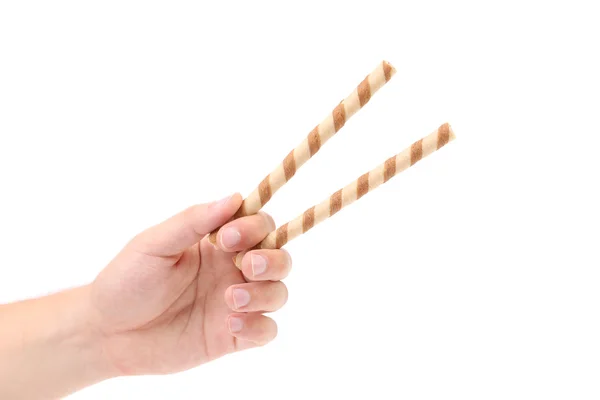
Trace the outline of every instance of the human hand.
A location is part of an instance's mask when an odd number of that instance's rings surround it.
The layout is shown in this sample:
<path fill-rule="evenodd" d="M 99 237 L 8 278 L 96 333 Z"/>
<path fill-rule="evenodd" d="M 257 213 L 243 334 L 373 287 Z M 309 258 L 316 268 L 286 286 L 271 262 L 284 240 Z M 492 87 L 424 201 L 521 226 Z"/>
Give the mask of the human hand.
<path fill-rule="evenodd" d="M 285 250 L 253 250 L 244 255 L 241 271 L 232 262 L 232 253 L 249 249 L 260 242 L 276 227 L 271 217 L 263 213 L 237 219 L 224 225 L 217 237 L 218 249 L 209 243 L 205 235 L 228 221 L 238 209 L 242 200 L 239 193 L 218 202 L 193 206 L 163 222 L 146 230 L 131 240 L 90 285 L 87 296 L 90 306 L 90 324 L 101 338 L 103 353 L 119 375 L 162 374 L 185 370 L 230 353 L 266 344 L 277 335 L 276 323 L 262 313 L 278 310 L 287 301 L 287 289 L 281 280 L 290 272 L 291 259 Z"/>

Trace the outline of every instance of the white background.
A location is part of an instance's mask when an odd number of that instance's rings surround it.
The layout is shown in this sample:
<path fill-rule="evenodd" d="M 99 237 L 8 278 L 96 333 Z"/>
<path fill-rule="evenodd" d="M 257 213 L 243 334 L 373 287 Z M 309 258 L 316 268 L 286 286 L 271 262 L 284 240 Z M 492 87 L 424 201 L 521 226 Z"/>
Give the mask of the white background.
<path fill-rule="evenodd" d="M 294 259 L 294 270 L 286 281 L 291 291 L 287 307 L 273 315 L 279 323 L 279 337 L 265 348 L 235 354 L 179 375 L 116 379 L 82 391 L 72 399 L 141 398 L 198 399 L 265 399 L 362 396 L 411 399 L 600 398 L 600 214 L 598 145 L 600 100 L 599 24 L 592 2 L 403 2 L 350 2 L 42 1 L 2 1 L 0 5 L 0 301 L 13 301 L 89 282 L 132 235 L 194 203 L 210 201 L 238 190 L 245 195 L 384 58 L 399 72 L 265 207 L 280 225 L 447 121 L 453 126 L 458 139 L 287 246 Z"/>

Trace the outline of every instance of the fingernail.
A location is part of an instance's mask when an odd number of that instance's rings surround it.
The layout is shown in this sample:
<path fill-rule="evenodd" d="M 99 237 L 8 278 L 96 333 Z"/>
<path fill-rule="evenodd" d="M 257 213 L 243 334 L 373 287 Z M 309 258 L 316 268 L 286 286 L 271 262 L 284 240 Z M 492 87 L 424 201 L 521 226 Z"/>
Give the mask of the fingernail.
<path fill-rule="evenodd" d="M 241 235 L 237 229 L 233 228 L 224 228 L 221 233 L 221 244 L 224 248 L 228 249 L 233 247 L 239 243 L 241 239 Z"/>
<path fill-rule="evenodd" d="M 236 333 L 241 331 L 243 327 L 243 322 L 241 318 L 237 317 L 230 317 L 229 320 L 229 329 L 231 333 Z"/>
<path fill-rule="evenodd" d="M 264 257 L 257 254 L 251 254 L 250 258 L 251 262 L 252 272 L 253 276 L 256 276 L 261 274 L 265 272 L 267 268 L 267 262 L 265 258 Z"/>
<path fill-rule="evenodd" d="M 238 309 L 247 305 L 250 301 L 250 296 L 249 292 L 243 289 L 234 289 L 233 292 L 233 299 L 235 308 Z"/>

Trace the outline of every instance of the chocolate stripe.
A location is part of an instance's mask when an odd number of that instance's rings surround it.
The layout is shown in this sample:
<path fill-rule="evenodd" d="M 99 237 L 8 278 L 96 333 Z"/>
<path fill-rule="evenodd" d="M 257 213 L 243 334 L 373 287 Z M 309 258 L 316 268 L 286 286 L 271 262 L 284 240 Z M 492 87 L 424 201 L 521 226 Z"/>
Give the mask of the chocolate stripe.
<path fill-rule="evenodd" d="M 312 228 L 314 225 L 315 220 L 314 217 L 315 208 L 314 206 L 304 212 L 302 217 L 303 219 L 302 224 L 303 228 L 303 232 L 305 232 Z"/>
<path fill-rule="evenodd" d="M 346 120 L 345 109 L 343 102 L 341 102 L 333 111 L 333 116 L 335 132 L 338 132 L 344 125 Z"/>
<path fill-rule="evenodd" d="M 329 215 L 332 216 L 340 210 L 342 206 L 342 189 L 341 189 L 336 192 L 330 197 L 330 211 Z"/>
<path fill-rule="evenodd" d="M 271 187 L 270 184 L 269 179 L 270 181 L 270 175 L 263 179 L 259 185 L 259 194 L 261 202 L 263 206 L 269 201 L 272 195 Z"/>
<path fill-rule="evenodd" d="M 449 142 L 450 134 L 449 127 L 450 126 L 446 123 L 439 127 L 437 137 L 437 149 L 439 149 L 443 146 Z"/>
<path fill-rule="evenodd" d="M 319 134 L 319 127 L 317 126 L 309 133 L 308 138 L 308 143 L 311 157 L 312 156 L 319 150 L 321 146 L 321 142 Z"/>
<path fill-rule="evenodd" d="M 294 156 L 294 150 L 292 150 L 286 157 L 283 162 L 283 165 L 286 181 L 289 181 L 294 175 L 296 171 L 296 164 Z"/>
<path fill-rule="evenodd" d="M 384 182 L 386 182 L 395 175 L 396 171 L 396 156 L 393 156 L 386 160 L 384 164 Z"/>
<path fill-rule="evenodd" d="M 421 159 L 423 154 L 422 143 L 423 139 L 421 139 L 411 145 L 410 163 L 411 167 L 413 165 Z"/>
<path fill-rule="evenodd" d="M 359 100 L 360 106 L 362 107 L 370 100 L 371 96 L 371 92 L 369 83 L 368 79 L 368 75 L 359 85 L 357 89 Z"/>
<path fill-rule="evenodd" d="M 288 231 L 288 223 L 286 223 L 279 228 L 277 229 L 276 236 L 276 248 L 280 248 L 287 243 Z"/>
<path fill-rule="evenodd" d="M 357 183 L 357 199 L 359 199 L 369 191 L 369 173 L 365 173 L 358 178 Z"/>

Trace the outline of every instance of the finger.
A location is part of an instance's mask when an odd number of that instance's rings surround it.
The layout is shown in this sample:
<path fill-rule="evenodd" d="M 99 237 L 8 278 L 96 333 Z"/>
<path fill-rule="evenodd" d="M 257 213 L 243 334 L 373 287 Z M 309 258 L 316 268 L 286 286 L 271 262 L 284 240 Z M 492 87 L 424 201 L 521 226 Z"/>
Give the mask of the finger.
<path fill-rule="evenodd" d="M 273 250 L 260 249 L 262 250 L 254 250 L 247 253 L 243 256 L 241 269 L 243 273 L 248 280 L 259 281 L 276 281 L 281 280 L 288 276 L 292 266 L 291 256 L 285 249 Z"/>
<path fill-rule="evenodd" d="M 239 351 L 250 346 L 245 342 L 249 342 L 255 346 L 262 346 L 273 340 L 277 334 L 277 326 L 274 320 L 266 316 L 259 314 L 241 314 L 238 313 L 229 315 L 227 323 L 230 333 L 239 340 L 240 346 Z"/>
<path fill-rule="evenodd" d="M 230 222 L 223 226 L 219 231 L 217 235 L 217 242 L 220 249 L 227 252 L 234 252 L 243 250 L 254 246 L 264 239 L 269 233 L 273 231 L 276 227 L 271 217 L 262 211 L 257 214 L 240 218 Z"/>
<path fill-rule="evenodd" d="M 148 229 L 135 237 L 131 244 L 139 251 L 149 255 L 166 257 L 178 254 L 187 248 L 199 242 L 205 235 L 223 224 L 233 216 L 240 206 L 242 201 L 241 195 L 237 193 L 222 200 L 210 203 L 195 205 Z"/>
<path fill-rule="evenodd" d="M 288 294 L 286 286 L 281 282 L 253 282 L 229 286 L 225 292 L 225 301 L 231 310 L 241 312 L 270 312 L 278 310 L 287 302 Z"/>

